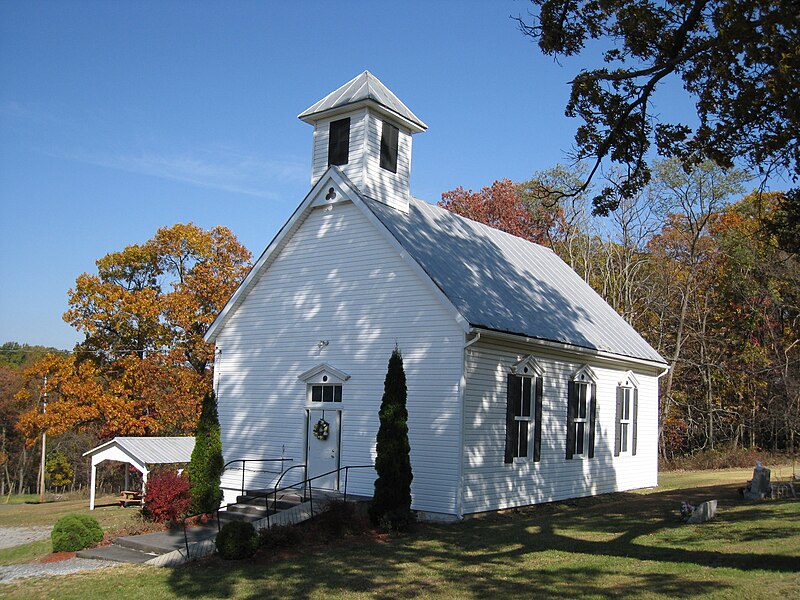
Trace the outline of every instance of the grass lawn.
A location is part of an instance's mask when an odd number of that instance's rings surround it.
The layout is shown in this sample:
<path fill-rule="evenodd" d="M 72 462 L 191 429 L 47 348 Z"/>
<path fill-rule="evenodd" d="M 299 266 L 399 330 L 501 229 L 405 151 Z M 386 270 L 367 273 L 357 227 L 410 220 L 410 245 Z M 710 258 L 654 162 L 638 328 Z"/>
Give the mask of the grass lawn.
<path fill-rule="evenodd" d="M 38 496 L 30 496 L 26 503 L 15 503 L 13 496 L 10 503 L 0 505 L 0 527 L 52 526 L 62 517 L 69 514 L 88 514 L 94 516 L 105 531 L 139 530 L 147 526 L 143 524 L 137 508 L 121 509 L 116 502 L 115 495 L 97 499 L 96 510 L 89 512 L 87 499 L 38 503 Z M 51 543 L 48 539 L 14 547 L 0 549 L 0 566 L 38 560 L 51 552 Z"/>
<path fill-rule="evenodd" d="M 800 499 L 744 504 L 736 492 L 753 470 L 703 472 L 665 473 L 660 489 L 611 495 L 480 516 L 455 525 L 426 525 L 405 536 L 389 538 L 359 537 L 328 545 L 301 545 L 279 555 L 263 550 L 253 561 L 225 562 L 215 558 L 173 569 L 127 566 L 63 577 L 20 581 L 0 587 L 0 594 L 7 598 L 107 599 L 208 598 L 432 598 L 629 597 L 800 598 Z M 677 518 L 680 501 L 698 502 L 713 498 L 719 499 L 719 518 L 701 525 L 685 525 Z"/>

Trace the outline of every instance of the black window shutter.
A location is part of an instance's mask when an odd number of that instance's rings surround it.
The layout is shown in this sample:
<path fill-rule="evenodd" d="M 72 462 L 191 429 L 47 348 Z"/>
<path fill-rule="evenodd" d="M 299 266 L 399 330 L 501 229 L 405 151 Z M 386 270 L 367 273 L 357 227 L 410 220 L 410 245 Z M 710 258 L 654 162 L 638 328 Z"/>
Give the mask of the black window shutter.
<path fill-rule="evenodd" d="M 349 157 L 349 144 L 350 118 L 346 118 L 330 122 L 329 127 L 328 165 L 344 165 L 348 163 Z"/>
<path fill-rule="evenodd" d="M 572 459 L 573 457 L 575 445 L 575 431 L 574 420 L 577 413 L 577 397 L 574 381 L 568 381 L 568 396 L 567 419 L 566 448 L 566 459 Z"/>
<path fill-rule="evenodd" d="M 505 452 L 504 462 L 508 464 L 513 463 L 514 450 L 516 449 L 518 442 L 518 435 L 515 418 L 515 408 L 521 399 L 521 379 L 510 373 L 507 377 L 507 394 L 506 417 Z"/>
<path fill-rule="evenodd" d="M 535 384 L 535 399 L 534 416 L 535 420 L 534 431 L 534 441 L 533 458 L 534 462 L 540 462 L 541 446 L 542 420 L 543 388 L 543 382 L 542 377 L 536 377 Z"/>
<path fill-rule="evenodd" d="M 380 155 L 380 167 L 395 173 L 397 172 L 397 160 L 399 140 L 399 129 L 395 126 L 384 121 L 382 127 Z"/>
<path fill-rule="evenodd" d="M 596 389 L 596 384 L 591 384 L 591 403 L 589 409 L 589 439 L 588 458 L 594 458 L 595 435 L 596 413 L 597 408 Z"/>
<path fill-rule="evenodd" d="M 638 410 L 638 389 L 634 387 L 633 392 L 633 403 L 632 426 L 631 451 L 631 455 L 636 455 L 637 443 L 637 432 Z"/>
<path fill-rule="evenodd" d="M 619 456 L 621 449 L 621 418 L 623 409 L 624 395 L 625 390 L 621 387 L 617 387 L 616 398 L 615 434 L 615 439 L 614 456 Z"/>

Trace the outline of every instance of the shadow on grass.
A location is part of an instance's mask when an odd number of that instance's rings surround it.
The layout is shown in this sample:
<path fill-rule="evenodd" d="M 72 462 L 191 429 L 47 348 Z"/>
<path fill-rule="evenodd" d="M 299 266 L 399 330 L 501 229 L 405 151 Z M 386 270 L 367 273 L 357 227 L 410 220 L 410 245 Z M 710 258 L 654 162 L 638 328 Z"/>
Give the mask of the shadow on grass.
<path fill-rule="evenodd" d="M 745 507 L 737 497 L 735 486 L 716 486 L 709 488 L 672 491 L 647 495 L 619 494 L 611 498 L 589 499 L 487 515 L 450 526 L 423 526 L 410 535 L 385 541 L 317 547 L 286 560 L 239 563 L 215 559 L 173 570 L 168 583 L 175 596 L 259 598 L 275 596 L 307 597 L 315 593 L 330 594 L 364 593 L 389 599 L 445 594 L 478 597 L 500 596 L 533 597 L 560 595 L 574 596 L 636 596 L 645 593 L 684 597 L 694 597 L 727 590 L 737 584 L 730 571 L 693 573 L 689 566 L 730 569 L 742 572 L 795 573 L 800 569 L 800 558 L 787 554 L 735 551 L 738 542 L 772 540 L 779 549 L 781 538 L 798 537 L 800 528 L 782 524 L 787 511 L 794 516 L 797 510 L 774 503 Z M 685 526 L 676 513 L 682 499 L 719 498 L 722 511 L 719 520 L 699 526 Z"/>

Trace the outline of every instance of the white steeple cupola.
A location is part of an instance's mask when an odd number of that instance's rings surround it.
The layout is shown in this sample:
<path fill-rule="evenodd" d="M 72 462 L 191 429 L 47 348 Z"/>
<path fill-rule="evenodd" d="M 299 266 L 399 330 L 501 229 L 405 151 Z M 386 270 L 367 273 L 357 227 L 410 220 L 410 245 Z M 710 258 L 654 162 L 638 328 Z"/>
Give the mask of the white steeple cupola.
<path fill-rule="evenodd" d="M 410 194 L 409 186 L 411 165 L 412 135 L 426 130 L 427 126 L 369 71 L 365 71 L 306 110 L 297 117 L 315 126 L 314 133 L 311 182 L 312 187 L 331 165 L 336 165 L 364 195 L 397 209 L 407 212 Z"/>

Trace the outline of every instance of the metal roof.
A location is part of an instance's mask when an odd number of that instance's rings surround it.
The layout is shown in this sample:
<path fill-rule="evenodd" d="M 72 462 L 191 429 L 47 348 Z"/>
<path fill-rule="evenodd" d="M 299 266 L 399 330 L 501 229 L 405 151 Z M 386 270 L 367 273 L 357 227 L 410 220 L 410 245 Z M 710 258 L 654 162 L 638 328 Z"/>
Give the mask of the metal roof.
<path fill-rule="evenodd" d="M 298 116 L 301 120 L 312 123 L 322 117 L 324 113 L 334 113 L 339 109 L 370 100 L 392 113 L 409 122 L 419 131 L 423 131 L 428 128 L 404 103 L 368 70 L 360 74 L 307 109 Z"/>
<path fill-rule="evenodd" d="M 462 217 L 442 208 L 417 199 L 411 199 L 408 214 L 400 212 L 368 197 L 364 202 L 424 270 L 472 326 L 662 363 L 666 362 L 611 306 L 551 250 L 523 239 Z"/>
<path fill-rule="evenodd" d="M 117 437 L 85 453 L 84 456 L 97 454 L 110 447 L 116 445 L 143 464 L 165 464 L 186 463 L 190 462 L 195 443 L 195 437 Z"/>

